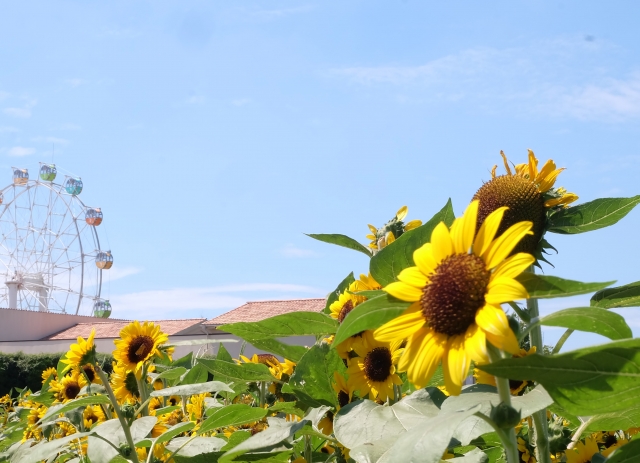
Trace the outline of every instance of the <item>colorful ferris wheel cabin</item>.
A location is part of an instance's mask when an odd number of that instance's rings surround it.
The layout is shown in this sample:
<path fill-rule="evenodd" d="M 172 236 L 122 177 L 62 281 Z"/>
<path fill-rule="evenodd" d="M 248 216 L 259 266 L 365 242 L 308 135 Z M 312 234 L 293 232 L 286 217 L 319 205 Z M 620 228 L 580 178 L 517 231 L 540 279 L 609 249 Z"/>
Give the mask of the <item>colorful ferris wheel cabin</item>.
<path fill-rule="evenodd" d="M 75 196 L 81 193 L 83 188 L 83 184 L 80 178 L 68 177 L 67 175 L 64 187 L 67 193 Z"/>
<path fill-rule="evenodd" d="M 113 257 L 110 251 L 99 251 L 96 258 L 96 266 L 100 269 L 107 270 L 111 268 L 113 264 Z"/>
<path fill-rule="evenodd" d="M 89 208 L 85 213 L 85 220 L 87 224 L 93 226 L 97 226 L 101 224 L 103 219 L 103 214 L 100 208 Z"/>
<path fill-rule="evenodd" d="M 53 164 L 40 163 L 40 169 L 39 173 L 40 177 L 43 181 L 47 181 L 51 182 L 56 179 L 57 171 L 56 166 Z"/>
<path fill-rule="evenodd" d="M 101 318 L 107 318 L 111 315 L 112 307 L 109 300 L 100 300 L 95 303 L 93 309 L 93 316 Z"/>
<path fill-rule="evenodd" d="M 28 183 L 29 177 L 28 171 L 27 169 L 23 169 L 12 167 L 13 171 L 13 179 L 14 185 L 25 185 Z"/>

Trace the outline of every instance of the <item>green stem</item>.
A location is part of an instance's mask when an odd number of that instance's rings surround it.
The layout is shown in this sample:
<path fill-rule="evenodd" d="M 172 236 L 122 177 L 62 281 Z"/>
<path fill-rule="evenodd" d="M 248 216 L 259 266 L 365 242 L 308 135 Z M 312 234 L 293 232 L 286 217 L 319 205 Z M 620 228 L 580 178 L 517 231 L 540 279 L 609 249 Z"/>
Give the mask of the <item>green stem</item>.
<path fill-rule="evenodd" d="M 573 329 L 567 329 L 565 332 L 558 341 L 554 348 L 551 354 L 555 354 L 559 352 L 567 340 L 574 331 Z"/>
<path fill-rule="evenodd" d="M 261 380 L 260 385 L 260 395 L 259 400 L 260 408 L 264 408 L 265 401 L 266 395 L 266 382 Z"/>
<path fill-rule="evenodd" d="M 312 461 L 312 451 L 311 440 L 311 436 L 307 435 L 305 435 L 305 459 L 307 463 L 311 463 Z"/>
<path fill-rule="evenodd" d="M 536 446 L 535 450 L 536 456 L 537 463 L 551 463 L 550 456 L 549 445 L 547 413 L 546 408 L 533 414 L 534 428 L 535 432 Z M 529 338 L 531 347 L 536 347 L 536 353 L 544 356 L 544 349 L 541 325 L 537 324 L 530 329 Z M 534 320 L 539 318 L 539 309 L 537 299 L 530 299 L 527 299 L 527 309 L 530 319 Z M 535 274 L 535 267 L 531 266 L 529 271 Z"/>
<path fill-rule="evenodd" d="M 111 388 L 107 377 L 99 366 L 96 365 L 96 371 L 100 377 L 103 384 L 111 401 L 115 411 L 123 429 L 124 434 L 131 451 L 130 457 L 133 463 L 139 463 L 137 454 L 129 426 L 125 418 L 122 414 L 121 410 L 114 394 Z"/>
<path fill-rule="evenodd" d="M 504 445 L 508 463 L 519 463 L 519 457 L 515 429 L 512 427 L 507 429 L 502 430 L 504 436 L 501 437 Z M 508 406 L 512 406 L 511 401 L 511 394 L 509 384 L 509 380 L 506 378 L 495 377 L 498 392 L 501 402 Z M 492 362 L 499 361 L 502 357 L 502 352 L 495 348 L 491 344 L 487 343 L 489 355 Z"/>

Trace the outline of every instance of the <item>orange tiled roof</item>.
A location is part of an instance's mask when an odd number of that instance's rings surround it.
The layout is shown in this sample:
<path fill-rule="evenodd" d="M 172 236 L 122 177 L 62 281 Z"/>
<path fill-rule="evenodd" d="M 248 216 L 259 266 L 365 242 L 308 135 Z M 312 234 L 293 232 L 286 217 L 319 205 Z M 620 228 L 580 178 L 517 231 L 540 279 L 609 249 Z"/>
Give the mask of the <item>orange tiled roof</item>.
<path fill-rule="evenodd" d="M 131 322 L 127 321 L 112 321 L 114 322 L 104 321 L 106 322 L 86 323 L 80 323 L 48 337 L 44 339 L 51 340 L 64 340 L 71 339 L 75 340 L 78 336 L 86 339 L 90 334 L 92 328 L 95 328 L 96 332 L 95 339 L 106 338 L 117 338 L 121 329 Z M 202 323 L 205 319 L 184 319 L 180 320 L 162 320 L 152 322 L 161 326 L 162 331 L 169 335 L 174 335 L 192 326 Z"/>
<path fill-rule="evenodd" d="M 244 322 L 256 322 L 277 315 L 301 311 L 319 312 L 323 310 L 326 304 L 326 300 L 322 298 L 316 298 L 314 299 L 306 299 L 271 301 L 261 301 L 249 302 L 239 307 L 203 323 L 205 325 L 221 325 L 229 323 Z"/>

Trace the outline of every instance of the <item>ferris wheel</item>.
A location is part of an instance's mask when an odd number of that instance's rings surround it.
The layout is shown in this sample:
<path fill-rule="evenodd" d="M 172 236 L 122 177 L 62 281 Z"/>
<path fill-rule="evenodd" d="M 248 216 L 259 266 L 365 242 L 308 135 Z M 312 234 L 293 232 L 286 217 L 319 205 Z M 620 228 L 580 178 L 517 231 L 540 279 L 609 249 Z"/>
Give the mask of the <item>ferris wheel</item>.
<path fill-rule="evenodd" d="M 0 191 L 0 307 L 19 309 L 108 317 L 112 311 L 109 301 L 101 298 L 103 271 L 112 268 L 113 262 L 111 251 L 101 249 L 97 228 L 102 223 L 103 214 L 100 208 L 87 207 L 78 197 L 84 187 L 80 177 L 66 176 L 63 184 L 53 183 L 57 176 L 57 170 L 54 164 L 40 163 L 39 177 L 31 180 L 27 169 L 13 167 L 13 182 Z"/>

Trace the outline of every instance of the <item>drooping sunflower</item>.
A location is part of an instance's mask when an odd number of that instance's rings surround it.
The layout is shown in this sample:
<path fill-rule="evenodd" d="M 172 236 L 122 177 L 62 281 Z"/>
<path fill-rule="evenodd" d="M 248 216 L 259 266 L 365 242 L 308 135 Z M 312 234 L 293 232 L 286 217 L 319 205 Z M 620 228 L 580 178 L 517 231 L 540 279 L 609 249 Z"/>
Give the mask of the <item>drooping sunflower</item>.
<path fill-rule="evenodd" d="M 57 371 L 54 367 L 50 367 L 43 371 L 42 376 L 42 381 L 43 385 L 51 376 L 53 380 L 57 379 Z"/>
<path fill-rule="evenodd" d="M 357 291 L 356 282 L 353 282 L 349 287 L 349 289 L 343 292 L 335 302 L 330 305 L 330 316 L 342 324 L 347 315 L 357 306 L 366 300 L 366 298 L 353 294 L 353 292 Z M 346 359 L 349 357 L 349 353 L 354 349 L 355 345 L 363 343 L 362 333 L 356 333 L 348 338 L 337 346 L 336 345 L 337 351 L 341 358 Z"/>
<path fill-rule="evenodd" d="M 162 332 L 160 326 L 146 320 L 142 325 L 136 320 L 123 328 L 120 332 L 120 339 L 113 340 L 116 348 L 113 354 L 115 359 L 129 370 L 133 370 L 137 372 L 145 362 L 155 355 L 163 357 L 163 353 L 159 347 L 168 341 L 168 335 Z"/>
<path fill-rule="evenodd" d="M 522 221 L 532 221 L 532 235 L 523 238 L 512 252 L 525 252 L 535 255 L 544 232 L 546 223 L 547 213 L 559 208 L 563 208 L 578 199 L 576 195 L 568 192 L 563 188 L 554 188 L 555 181 L 564 168 L 557 168 L 553 160 L 548 160 L 541 169 L 538 169 L 538 160 L 533 151 L 529 150 L 528 163 L 519 164 L 514 166 L 515 174 L 511 169 L 505 154 L 501 151 L 506 171 L 506 175 L 496 176 L 497 165 L 492 170 L 492 179 L 484 184 L 475 194 L 473 198 L 480 201 L 476 227 L 478 229 L 484 221 L 492 212 L 501 207 L 508 207 L 496 235 L 501 234 L 511 226 Z"/>
<path fill-rule="evenodd" d="M 430 242 L 417 249 L 413 255 L 416 266 L 402 270 L 397 280 L 383 289 L 396 298 L 413 303 L 404 313 L 374 331 L 375 338 L 385 343 L 407 339 L 407 344 L 399 363 L 399 371 L 406 371 L 410 382 L 420 388 L 425 387 L 442 359 L 445 386 L 451 395 L 458 395 L 472 361 L 487 362 L 486 341 L 513 354 L 519 352 L 518 342 L 501 307 L 502 303 L 529 297 L 525 288 L 514 278 L 534 262 L 534 257 L 523 252 L 507 257 L 522 238 L 530 233 L 532 222 L 520 222 L 512 226 L 499 237 L 494 239 L 506 208 L 500 208 L 489 215 L 477 233 L 475 229 L 479 203 L 473 200 L 462 217 L 454 221 L 450 231 L 443 222 L 435 227 Z"/>
<path fill-rule="evenodd" d="M 86 363 L 88 364 L 83 365 L 80 369 L 89 381 L 90 383 L 97 384 L 102 384 L 102 382 L 99 376 L 96 372 L 94 367 L 92 364 Z"/>
<path fill-rule="evenodd" d="M 339 372 L 335 371 L 334 374 L 334 382 L 332 386 L 337 395 L 338 406 L 337 409 L 338 410 L 351 402 L 354 390 L 353 389 L 353 385 L 348 382 Z"/>
<path fill-rule="evenodd" d="M 119 404 L 129 403 L 133 403 L 137 401 L 140 395 L 136 378 L 136 374 L 132 371 L 128 370 L 125 365 L 114 362 L 113 365 L 113 371 L 110 378 L 114 394 Z"/>
<path fill-rule="evenodd" d="M 390 397 L 394 397 L 393 385 L 402 385 L 402 381 L 396 372 L 396 365 L 402 353 L 401 346 L 403 340 L 397 340 L 390 343 L 382 342 L 372 339 L 364 349 L 361 344 L 355 349 L 359 357 L 349 359 L 347 372 L 349 376 L 348 383 L 363 397 L 368 394 L 374 399 L 385 401 Z"/>
<path fill-rule="evenodd" d="M 98 405 L 91 405 L 87 406 L 83 412 L 83 416 L 84 426 L 86 430 L 88 430 L 97 423 L 105 421 L 106 418 L 103 409 Z"/>
<path fill-rule="evenodd" d="M 419 220 L 413 220 L 405 224 L 402 220 L 407 216 L 408 210 L 407 206 L 404 206 L 399 209 L 394 218 L 393 218 L 383 226 L 378 228 L 370 224 L 368 226 L 371 233 L 365 237 L 371 241 L 369 245 L 371 249 L 379 251 L 396 240 L 398 238 L 405 232 L 418 227 L 423 223 Z"/>
<path fill-rule="evenodd" d="M 533 382 L 528 380 L 509 380 L 511 395 L 522 395 L 526 387 L 533 384 Z M 496 386 L 495 376 L 476 368 L 474 370 L 474 377 L 476 378 L 476 382 L 480 384 L 486 384 Z M 536 353 L 536 346 L 532 346 L 529 350 L 524 349 L 520 349 L 519 353 L 513 355 L 514 358 L 522 358 Z"/>
<path fill-rule="evenodd" d="M 64 358 L 59 361 L 67 365 L 65 371 L 69 369 L 69 368 L 83 366 L 87 364 L 94 364 L 95 362 L 96 347 L 94 343 L 95 331 L 93 327 L 87 340 L 85 340 L 81 337 L 77 337 L 77 343 L 71 344 L 70 349 Z"/>
<path fill-rule="evenodd" d="M 583 441 L 578 441 L 574 448 L 565 450 L 566 462 L 569 463 L 590 463 L 594 455 L 600 451 L 595 436 L 589 436 Z"/>
<path fill-rule="evenodd" d="M 50 390 L 55 393 L 58 401 L 63 402 L 75 399 L 83 387 L 87 385 L 86 379 L 80 374 L 78 370 L 72 370 L 59 381 L 52 381 L 50 384 Z"/>

